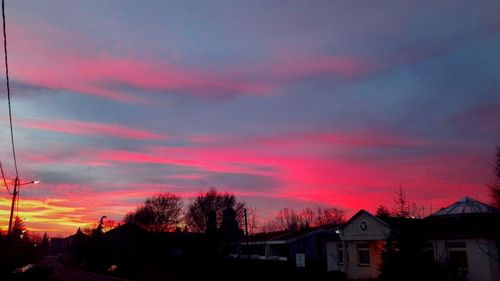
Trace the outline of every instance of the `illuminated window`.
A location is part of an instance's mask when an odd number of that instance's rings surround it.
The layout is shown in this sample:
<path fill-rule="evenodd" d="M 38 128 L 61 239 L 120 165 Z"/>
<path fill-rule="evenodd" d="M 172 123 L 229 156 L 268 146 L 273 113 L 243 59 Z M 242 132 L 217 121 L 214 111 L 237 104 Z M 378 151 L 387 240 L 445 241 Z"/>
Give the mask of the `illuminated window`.
<path fill-rule="evenodd" d="M 449 253 L 449 261 L 452 267 L 459 269 L 466 270 L 468 269 L 468 263 L 466 246 L 465 242 L 448 242 L 447 245 Z"/>
<path fill-rule="evenodd" d="M 337 258 L 338 264 L 343 264 L 344 262 L 343 258 L 344 259 L 343 255 L 344 255 L 343 249 L 343 245 L 341 243 L 337 244 Z"/>
<path fill-rule="evenodd" d="M 370 256 L 369 247 L 368 243 L 361 243 L 357 244 L 358 261 L 358 265 L 361 266 L 369 266 L 370 264 Z"/>

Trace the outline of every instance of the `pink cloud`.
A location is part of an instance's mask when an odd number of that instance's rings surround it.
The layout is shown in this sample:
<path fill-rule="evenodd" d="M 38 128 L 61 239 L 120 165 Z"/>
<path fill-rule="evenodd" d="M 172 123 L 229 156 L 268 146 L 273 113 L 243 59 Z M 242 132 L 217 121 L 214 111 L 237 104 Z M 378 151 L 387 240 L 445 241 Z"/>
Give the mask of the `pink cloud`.
<path fill-rule="evenodd" d="M 251 173 L 273 176 L 279 180 L 280 188 L 267 196 L 280 196 L 295 200 L 308 200 L 329 205 L 348 206 L 352 208 L 368 208 L 376 203 L 358 196 L 369 193 L 371 198 L 376 195 L 380 200 L 374 202 L 392 205 L 392 193 L 402 184 L 407 190 L 409 196 L 418 203 L 433 202 L 435 207 L 442 203 L 457 199 L 467 194 L 473 194 L 481 200 L 487 201 L 487 191 L 484 184 L 488 182 L 488 161 L 476 153 L 447 151 L 429 154 L 425 153 L 408 154 L 404 156 L 385 156 L 381 159 L 375 154 L 366 154 L 352 157 L 345 154 L 335 154 L 325 155 L 326 147 L 321 148 L 322 154 L 305 156 L 300 153 L 289 153 L 289 148 L 281 151 L 279 142 L 266 142 L 257 145 L 267 145 L 267 148 L 247 145 L 239 143 L 225 144 L 219 147 L 177 148 L 158 147 L 153 150 L 156 155 L 178 155 L 188 159 L 196 159 L 201 162 L 209 162 L 213 159 L 237 167 L 245 166 L 255 168 Z M 358 141 L 364 137 L 360 136 L 352 141 L 356 146 L 342 148 L 356 151 L 364 147 L 391 147 L 396 144 L 413 146 L 428 149 L 442 149 L 441 145 L 422 140 L 382 137 L 373 142 Z M 340 137 L 349 141 L 352 137 Z M 378 191 L 375 195 L 369 190 Z M 305 148 L 311 143 L 304 143 Z M 329 137 L 325 140 L 330 141 Z"/>
<path fill-rule="evenodd" d="M 465 195 L 472 195 L 481 200 L 487 201 L 488 163 L 473 151 L 449 150 L 428 154 L 425 149 L 441 149 L 440 145 L 425 140 L 387 135 L 362 135 L 327 132 L 311 132 L 301 134 L 277 135 L 273 137 L 223 136 L 198 135 L 194 138 L 200 146 L 176 147 L 149 146 L 137 151 L 118 150 L 89 147 L 74 150 L 72 159 L 53 161 L 59 164 L 71 163 L 83 165 L 94 163 L 101 165 L 114 165 L 122 170 L 121 164 L 153 164 L 184 167 L 187 174 L 159 175 L 144 174 L 141 169 L 123 167 L 123 178 L 118 178 L 116 183 L 91 183 L 87 186 L 55 184 L 54 189 L 58 191 L 61 198 L 70 200 L 65 206 L 77 208 L 89 205 L 89 210 L 78 212 L 85 220 L 95 220 L 101 213 L 119 217 L 131 209 L 145 198 L 157 192 L 172 191 L 187 199 L 195 195 L 198 190 L 202 191 L 212 184 L 244 198 L 268 197 L 313 204 L 346 208 L 352 211 L 362 208 L 374 211 L 379 203 L 391 207 L 393 193 L 402 185 L 412 201 L 435 209 L 444 206 Z M 271 187 L 226 186 L 216 180 L 209 180 L 206 176 L 213 174 L 243 174 L 274 178 L 279 185 Z M 378 149 L 392 149 L 396 146 L 424 148 L 424 154 L 417 151 L 413 154 L 399 155 L 377 154 Z M 140 182 L 140 190 L 136 188 L 141 179 L 151 179 L 154 183 Z M 307 148 L 315 146 L 320 153 L 310 153 Z M 127 177 L 128 169 L 135 175 L 132 179 Z M 95 190 L 100 190 L 99 197 L 95 197 Z M 376 148 L 374 153 L 370 148 Z"/>
<path fill-rule="evenodd" d="M 12 55 L 17 65 L 12 71 L 14 79 L 21 82 L 51 89 L 87 94 L 128 103 L 145 102 L 144 97 L 140 97 L 140 91 L 159 92 L 174 92 L 216 98 L 238 95 L 276 95 L 283 82 L 298 80 L 320 75 L 331 74 L 346 80 L 358 77 L 372 67 L 364 59 L 338 56 L 302 55 L 285 57 L 275 56 L 267 61 L 223 69 L 213 65 L 208 69 L 188 67 L 173 63 L 164 59 L 146 58 L 131 54 L 125 57 L 118 57 L 113 54 L 97 50 L 83 34 L 74 33 L 70 34 L 51 26 L 37 27 L 37 32 L 15 25 L 10 28 L 13 37 L 12 42 L 14 51 Z M 60 46 L 55 43 L 64 40 L 73 44 L 64 44 Z M 41 70 L 39 65 L 45 65 Z"/>
<path fill-rule="evenodd" d="M 207 157 L 190 157 L 189 153 L 185 154 L 181 153 L 174 153 L 171 150 L 163 152 L 152 150 L 144 152 L 117 150 L 104 150 L 89 154 L 88 154 L 93 161 L 109 163 L 121 163 L 144 164 L 151 164 L 170 165 L 188 167 L 207 171 L 225 173 L 240 173 L 249 172 L 249 169 L 221 161 L 216 161 L 215 158 Z"/>
<path fill-rule="evenodd" d="M 156 133 L 144 130 L 112 124 L 87 122 L 72 120 L 50 119 L 37 119 L 25 120 L 27 119 L 18 121 L 19 125 L 25 128 L 54 132 L 65 133 L 65 134 L 81 136 L 97 136 L 101 135 L 134 140 L 162 140 L 166 139 L 166 136 Z"/>
<path fill-rule="evenodd" d="M 354 148 L 378 148 L 427 147 L 438 145 L 435 142 L 417 137 L 402 136 L 394 135 L 382 132 L 365 132 L 361 133 L 347 132 L 297 132 L 271 136 L 257 137 L 254 138 L 250 137 L 245 140 L 249 143 L 279 147 L 288 146 L 310 146 L 315 144 L 332 145 Z"/>
<path fill-rule="evenodd" d="M 263 65 L 264 73 L 273 79 L 282 80 L 297 80 L 315 76 L 330 75 L 336 76 L 345 80 L 349 80 L 360 76 L 368 72 L 373 67 L 372 63 L 368 63 L 366 59 L 354 57 L 349 57 L 325 55 L 315 55 L 311 56 L 297 55 L 289 55 L 286 57 L 277 55 L 279 57 Z"/>
<path fill-rule="evenodd" d="M 90 45 L 83 34 L 69 34 L 50 26 L 38 27 L 40 32 L 36 33 L 20 26 L 11 26 L 13 50 L 12 59 L 16 61 L 16 68 L 12 70 L 13 79 L 26 83 L 57 90 L 66 90 L 103 97 L 124 102 L 136 102 L 144 100 L 138 96 L 114 88 L 112 83 L 120 83 L 127 88 L 154 91 L 177 91 L 197 94 L 204 96 L 235 94 L 261 94 L 270 90 L 269 85 L 236 79 L 223 73 L 198 69 L 186 68 L 174 65 L 166 61 L 153 58 L 141 58 L 131 55 L 127 57 L 118 57 L 109 53 L 97 52 L 95 46 Z M 63 49 L 54 43 L 64 38 L 77 43 L 80 47 L 65 44 Z M 46 65 L 42 70 L 35 65 Z"/>
<path fill-rule="evenodd" d="M 377 166 L 377 162 L 359 162 L 351 160 L 302 157 L 291 157 L 270 155 L 258 156 L 251 150 L 233 148 L 222 149 L 158 148 L 145 153 L 126 154 L 121 151 L 98 151 L 88 158 L 100 161 L 104 158 L 111 162 L 128 163 L 152 163 L 181 165 L 209 171 L 228 173 L 241 170 L 241 164 L 249 164 L 259 167 L 271 167 L 273 175 L 281 181 L 278 189 L 243 190 L 230 186 L 218 187 L 222 190 L 229 190 L 242 199 L 256 197 L 274 198 L 326 206 L 335 206 L 348 209 L 348 215 L 360 208 L 374 211 L 378 204 L 384 204 L 391 208 L 393 193 L 402 183 L 410 200 L 435 210 L 467 194 L 472 194 L 481 200 L 485 200 L 487 194 L 478 190 L 477 180 L 469 182 L 443 180 L 443 175 L 451 178 L 456 177 L 459 169 L 467 169 L 467 165 L 451 169 L 451 164 L 461 160 L 473 160 L 463 155 L 451 155 L 439 157 L 423 157 L 391 162 Z M 206 190 L 207 186 L 197 184 L 189 191 L 169 184 L 169 177 L 160 175 L 165 184 L 153 184 L 141 183 L 141 189 L 136 189 L 137 183 L 93 183 L 89 187 L 65 184 L 50 186 L 59 192 L 59 197 L 68 200 L 57 204 L 66 208 L 78 209 L 74 213 L 79 216 L 79 221 L 93 222 L 103 214 L 119 219 L 147 197 L 159 192 L 171 191 L 185 198 L 191 198 L 197 194 L 196 188 L 201 191 Z M 223 170 L 206 164 L 217 155 L 224 166 Z M 197 159 L 189 162 L 167 159 L 167 155 L 174 158 L 182 158 Z M 191 174 L 183 179 L 199 179 L 197 174 Z M 443 169 L 442 165 L 450 165 L 450 169 Z M 93 189 L 100 190 L 97 198 Z"/>

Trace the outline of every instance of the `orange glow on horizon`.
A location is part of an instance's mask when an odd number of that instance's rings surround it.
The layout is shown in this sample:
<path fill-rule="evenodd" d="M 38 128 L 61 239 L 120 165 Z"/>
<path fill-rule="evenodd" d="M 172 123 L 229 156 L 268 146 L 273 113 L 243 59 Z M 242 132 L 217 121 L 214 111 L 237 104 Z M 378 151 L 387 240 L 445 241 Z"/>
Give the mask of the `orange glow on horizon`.
<path fill-rule="evenodd" d="M 63 204 L 67 202 L 67 199 L 48 199 L 44 200 L 28 199 L 23 198 L 23 199 L 19 201 L 19 213 L 17 214 L 20 218 L 24 219 L 29 231 L 46 232 L 53 234 L 60 234 L 62 235 L 72 233 L 79 227 L 89 223 L 80 212 L 86 209 L 82 207 L 74 207 L 64 206 Z M 10 213 L 11 201 L 10 199 L 0 198 L 0 228 L 6 230 L 8 227 L 8 220 Z"/>

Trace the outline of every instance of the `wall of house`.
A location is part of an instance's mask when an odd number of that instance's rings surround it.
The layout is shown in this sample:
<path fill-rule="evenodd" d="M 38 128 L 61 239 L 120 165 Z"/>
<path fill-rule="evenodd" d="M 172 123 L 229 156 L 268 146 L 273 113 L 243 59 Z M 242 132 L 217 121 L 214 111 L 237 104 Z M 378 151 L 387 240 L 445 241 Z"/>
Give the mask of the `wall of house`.
<path fill-rule="evenodd" d="M 326 254 L 326 250 L 324 242 L 319 235 L 308 235 L 310 236 L 300 238 L 294 241 L 289 244 L 289 255 L 288 259 L 291 261 L 295 261 L 297 253 L 301 253 L 305 254 L 306 262 L 306 267 L 310 268 L 313 267 L 318 268 L 322 268 L 324 271 L 326 267 L 326 260 L 325 258 Z"/>
<path fill-rule="evenodd" d="M 338 242 L 327 242 L 327 271 L 334 271 L 339 270 L 346 273 L 350 279 L 363 279 L 376 278 L 380 273 L 380 269 L 382 262 L 382 252 L 384 245 L 383 241 L 378 240 L 376 241 L 360 241 Z M 368 243 L 370 255 L 370 265 L 359 265 L 358 260 L 357 243 Z M 338 255 L 337 257 L 339 243 L 343 243 L 343 248 L 348 250 L 344 252 L 344 263 L 339 265 Z"/>
<path fill-rule="evenodd" d="M 337 248 L 338 243 L 342 243 L 339 241 L 334 241 L 332 242 L 328 242 L 326 243 L 327 257 L 327 271 L 335 271 L 340 270 L 338 256 L 337 257 L 338 250 L 338 246 Z"/>
<path fill-rule="evenodd" d="M 282 244 L 278 244 L 266 245 L 267 248 L 268 246 L 268 252 L 267 259 L 287 261 L 288 260 L 289 246 L 288 244 L 284 243 Z"/>
<path fill-rule="evenodd" d="M 382 252 L 384 245 L 384 240 L 378 240 L 376 241 L 336 241 L 328 242 L 326 246 L 327 252 L 327 271 L 334 271 L 339 270 L 346 273 L 350 279 L 356 279 L 375 278 L 379 275 L 382 262 Z M 452 240 L 433 240 L 434 260 L 446 264 L 449 260 L 449 252 L 447 243 L 454 242 L 461 242 L 465 243 L 465 249 L 467 253 L 468 271 L 468 281 L 493 281 L 500 280 L 500 262 L 498 258 L 497 246 L 495 240 L 479 239 L 456 239 Z M 370 266 L 358 265 L 357 248 L 356 243 L 369 243 L 370 255 Z M 343 248 L 347 250 L 344 255 L 344 264 L 339 264 L 337 255 L 339 242 L 344 244 Z"/>
<path fill-rule="evenodd" d="M 447 263 L 449 256 L 449 250 L 446 243 L 453 242 L 465 242 L 466 247 L 468 266 L 468 274 L 467 276 L 469 281 L 493 281 L 500 280 L 500 271 L 497 248 L 495 241 L 484 239 L 456 239 L 452 240 L 437 240 L 433 241 L 434 246 L 435 260 L 442 263 Z"/>
<path fill-rule="evenodd" d="M 343 267 L 341 271 L 344 271 L 350 279 L 364 279 L 377 278 L 380 273 L 380 268 L 382 261 L 381 255 L 382 247 L 382 241 L 350 241 L 343 244 L 346 245 L 347 243 L 347 251 L 344 257 L 344 261 Z M 359 265 L 358 260 L 357 243 L 369 243 L 370 261 L 370 265 Z"/>
<path fill-rule="evenodd" d="M 494 258 L 489 258 L 490 269 L 491 275 L 491 280 L 500 280 L 500 259 L 498 245 L 495 240 L 484 240 L 486 244 L 487 243 L 489 251 L 488 255 Z"/>

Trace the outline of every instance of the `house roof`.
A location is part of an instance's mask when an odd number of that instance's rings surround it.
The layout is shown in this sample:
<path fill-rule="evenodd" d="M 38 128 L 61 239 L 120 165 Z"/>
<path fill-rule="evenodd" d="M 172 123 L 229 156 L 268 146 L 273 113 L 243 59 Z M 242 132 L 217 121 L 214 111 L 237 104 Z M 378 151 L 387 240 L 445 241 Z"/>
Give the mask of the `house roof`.
<path fill-rule="evenodd" d="M 133 223 L 128 222 L 124 224 L 122 224 L 112 229 L 105 233 L 107 237 L 108 236 L 118 235 L 129 234 L 143 234 L 145 231 L 139 226 Z"/>
<path fill-rule="evenodd" d="M 71 238 L 78 237 L 88 237 L 88 235 L 82 232 L 80 227 L 79 227 L 76 233 L 72 235 L 68 236 L 68 238 L 71 237 Z"/>
<path fill-rule="evenodd" d="M 417 233 L 427 239 L 444 239 L 479 238 L 495 237 L 500 231 L 500 211 L 495 208 L 468 197 L 465 197 L 445 208 L 424 219 L 410 219 L 389 217 L 384 219 L 391 227 L 401 233 Z"/>
<path fill-rule="evenodd" d="M 382 218 L 379 218 L 388 224 L 390 228 L 396 230 L 409 229 L 417 227 L 422 227 L 424 221 L 422 219 L 414 218 L 410 218 L 390 217 L 386 217 Z"/>
<path fill-rule="evenodd" d="M 341 228 L 342 228 L 348 225 L 354 220 L 358 217 L 364 214 L 372 218 L 383 225 L 390 227 L 390 225 L 384 220 L 383 220 L 379 217 L 378 217 L 363 209 L 362 209 L 359 211 L 354 215 L 346 222 L 343 224 Z"/>
<path fill-rule="evenodd" d="M 413 219 L 389 217 L 384 219 L 392 228 L 400 233 L 415 233 L 426 239 L 454 239 L 488 237 L 494 237 L 500 233 L 500 211 L 497 209 L 473 199 L 469 197 L 465 197 L 424 219 Z"/>
<path fill-rule="evenodd" d="M 271 232 L 263 233 L 257 233 L 249 236 L 249 241 L 252 242 L 279 241 L 285 241 L 289 242 L 312 235 L 322 233 L 333 232 L 341 226 L 339 225 L 334 225 L 330 224 L 328 225 L 314 227 L 298 230 L 287 230 Z"/>
<path fill-rule="evenodd" d="M 384 225 L 388 226 L 396 234 L 407 234 L 418 235 L 425 239 L 438 239 L 479 238 L 496 237 L 500 232 L 500 211 L 495 208 L 468 197 L 464 197 L 453 204 L 424 219 L 389 217 L 382 218 L 375 216 L 364 210 L 361 210 L 352 217 L 344 226 L 344 227 L 361 215 L 364 214 L 368 215 Z"/>
<path fill-rule="evenodd" d="M 444 208 L 433 214 L 429 217 L 444 216 L 456 215 L 469 214 L 500 214 L 500 210 L 471 198 L 466 196 L 462 198 L 456 202 L 445 208 Z"/>
<path fill-rule="evenodd" d="M 498 215 L 488 213 L 484 214 L 480 213 L 466 213 L 461 215 L 450 215 L 434 216 L 424 219 L 425 222 L 426 236 L 430 236 L 434 238 L 443 238 L 447 239 L 454 238 L 454 239 L 461 238 L 478 238 L 497 237 L 500 233 L 500 216 Z"/>

